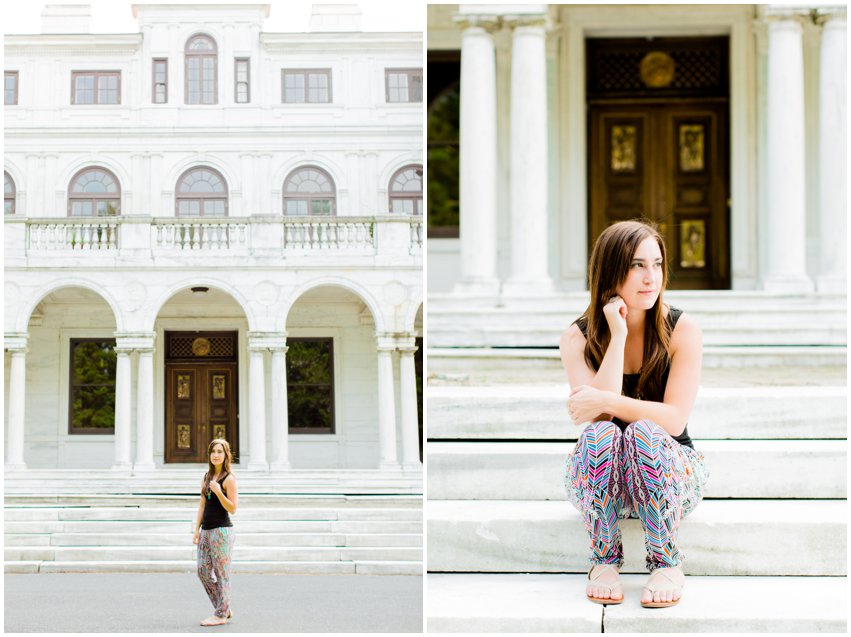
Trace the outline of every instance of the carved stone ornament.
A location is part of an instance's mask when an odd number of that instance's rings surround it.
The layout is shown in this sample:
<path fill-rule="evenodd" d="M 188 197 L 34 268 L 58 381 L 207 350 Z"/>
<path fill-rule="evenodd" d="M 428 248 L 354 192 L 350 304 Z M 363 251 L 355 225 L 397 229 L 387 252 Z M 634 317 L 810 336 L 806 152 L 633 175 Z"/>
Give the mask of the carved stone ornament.
<path fill-rule="evenodd" d="M 653 51 L 644 56 L 640 64 L 640 76 L 645 85 L 650 88 L 664 88 L 669 86 L 674 79 L 675 69 L 675 64 L 672 58 L 666 53 L 659 51 Z"/>
<path fill-rule="evenodd" d="M 210 351 L 210 343 L 208 339 L 201 337 L 194 339 L 192 346 L 192 352 L 197 356 L 207 356 Z"/>

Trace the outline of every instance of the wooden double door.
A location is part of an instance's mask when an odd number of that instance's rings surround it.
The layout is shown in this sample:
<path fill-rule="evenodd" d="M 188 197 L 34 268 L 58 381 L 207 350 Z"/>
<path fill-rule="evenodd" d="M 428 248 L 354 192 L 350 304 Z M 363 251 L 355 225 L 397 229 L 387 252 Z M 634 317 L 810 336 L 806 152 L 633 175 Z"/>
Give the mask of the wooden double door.
<path fill-rule="evenodd" d="M 669 289 L 729 289 L 730 283 L 729 245 L 728 105 L 726 100 L 678 100 L 589 104 L 589 250 L 600 233 L 610 224 L 618 221 L 644 217 L 656 223 L 665 240 L 668 254 Z"/>
<path fill-rule="evenodd" d="M 207 333 L 201 336 L 182 333 L 166 333 L 167 351 L 176 351 L 183 360 L 165 358 L 165 409 L 165 463 L 206 463 L 208 443 L 217 437 L 228 441 L 235 460 L 239 458 L 238 439 L 238 406 L 236 344 L 236 333 Z M 233 360 L 223 360 L 229 354 Z"/>

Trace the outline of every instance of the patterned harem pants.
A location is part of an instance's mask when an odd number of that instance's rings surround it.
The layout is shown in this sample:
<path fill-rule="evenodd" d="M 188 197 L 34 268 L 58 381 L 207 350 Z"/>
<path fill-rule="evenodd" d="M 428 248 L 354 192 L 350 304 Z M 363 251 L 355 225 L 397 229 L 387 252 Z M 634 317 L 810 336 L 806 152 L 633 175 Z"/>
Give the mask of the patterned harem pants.
<path fill-rule="evenodd" d="M 197 572 L 213 606 L 217 617 L 226 617 L 230 609 L 230 578 L 231 556 L 234 541 L 232 527 L 220 527 L 207 530 L 201 528 L 197 554 Z"/>
<path fill-rule="evenodd" d="M 590 424 L 582 433 L 574 450 L 566 459 L 564 480 L 569 500 L 582 514 L 592 545 L 591 564 L 615 564 L 621 569 L 624 559 L 618 519 L 639 517 L 644 529 L 647 571 L 679 565 L 684 556 L 677 548 L 677 537 L 680 520 L 694 509 L 700 501 L 708 474 L 702 454 L 675 441 L 664 429 L 649 420 L 640 420 L 627 426 L 624 432 L 612 421 L 601 421 Z"/>

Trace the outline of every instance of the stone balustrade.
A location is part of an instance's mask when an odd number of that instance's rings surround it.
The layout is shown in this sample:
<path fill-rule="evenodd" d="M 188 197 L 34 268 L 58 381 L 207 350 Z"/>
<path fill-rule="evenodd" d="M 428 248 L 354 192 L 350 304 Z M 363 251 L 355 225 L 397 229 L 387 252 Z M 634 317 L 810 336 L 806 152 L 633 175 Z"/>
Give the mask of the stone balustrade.
<path fill-rule="evenodd" d="M 422 217 L 401 215 L 318 217 L 261 216 L 234 218 L 156 218 L 130 215 L 121 217 L 76 219 L 60 218 L 5 218 L 5 246 L 7 263 L 16 259 L 37 260 L 43 258 L 79 257 L 79 252 L 92 252 L 119 261 L 123 259 L 192 258 L 205 256 L 282 258 L 335 256 L 380 257 L 382 261 L 421 256 L 424 236 Z"/>

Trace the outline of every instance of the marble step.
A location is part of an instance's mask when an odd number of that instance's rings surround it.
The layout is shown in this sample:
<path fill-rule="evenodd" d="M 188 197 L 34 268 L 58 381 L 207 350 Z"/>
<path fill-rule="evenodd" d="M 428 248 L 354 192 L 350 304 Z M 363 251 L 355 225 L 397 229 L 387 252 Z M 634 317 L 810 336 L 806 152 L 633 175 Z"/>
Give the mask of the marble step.
<path fill-rule="evenodd" d="M 113 507 L 130 506 L 156 507 L 197 506 L 199 501 L 199 495 L 131 495 L 90 494 L 86 495 L 8 494 L 4 498 L 4 505 L 54 506 L 109 506 Z M 240 505 L 244 508 L 271 508 L 288 506 L 307 507 L 371 508 L 386 507 L 413 507 L 422 505 L 422 496 L 402 495 L 347 496 L 341 495 L 318 496 L 314 495 L 292 495 L 270 494 L 258 495 L 246 494 L 240 491 Z M 67 480 L 75 480 L 80 474 L 68 475 Z"/>
<path fill-rule="evenodd" d="M 156 508 L 122 507 L 18 507 L 7 506 L 4 510 L 5 521 L 51 520 L 68 521 L 101 520 L 140 521 L 183 521 L 190 523 L 196 515 L 197 507 L 164 507 Z M 332 508 L 294 508 L 245 509 L 231 516 L 234 521 L 280 521 L 291 520 L 314 521 L 333 520 L 364 521 L 369 520 L 382 521 L 421 521 L 423 513 L 421 508 L 381 508 L 377 509 L 363 508 L 342 509 Z"/>
<path fill-rule="evenodd" d="M 562 369 L 558 349 L 558 336 L 545 347 L 478 347 L 462 345 L 455 347 L 435 347 L 430 338 L 427 353 L 429 374 L 488 373 L 492 375 L 499 374 L 538 373 Z M 765 368 L 784 367 L 817 367 L 826 366 L 841 367 L 847 364 L 847 346 L 744 346 L 728 347 L 705 345 L 703 351 L 703 368 L 735 368 L 756 366 Z"/>
<path fill-rule="evenodd" d="M 83 547 L 61 546 L 43 547 L 5 546 L 5 562 L 24 561 L 56 561 L 60 562 L 81 561 L 87 562 L 120 561 L 174 561 L 195 559 L 196 548 L 188 534 L 183 546 L 89 546 Z M 337 547 L 315 546 L 296 547 L 262 546 L 245 546 L 240 543 L 238 535 L 233 550 L 233 560 L 268 561 L 343 561 L 372 560 L 389 561 L 393 560 L 414 561 L 422 559 L 422 547 Z"/>
<path fill-rule="evenodd" d="M 232 561 L 232 573 L 323 575 L 405 575 L 420 576 L 423 572 L 422 562 L 418 560 L 408 560 L 388 561 L 380 560 L 334 561 L 241 561 Z M 147 561 L 124 560 L 126 561 L 52 562 L 31 561 L 21 562 L 6 562 L 4 566 L 5 573 L 182 573 L 192 574 L 196 573 L 197 567 L 195 560 Z"/>
<path fill-rule="evenodd" d="M 134 533 L 138 534 L 157 533 L 186 533 L 192 530 L 192 518 L 187 518 L 175 521 L 156 521 L 87 520 L 81 521 L 41 520 L 9 521 L 7 516 L 4 526 L 5 533 L 22 534 L 55 533 L 100 534 Z M 346 534 L 421 534 L 423 525 L 422 520 L 404 521 L 344 521 L 258 520 L 256 521 L 238 521 L 239 533 L 305 533 L 318 534 L 323 533 Z"/>
<path fill-rule="evenodd" d="M 201 465 L 191 465 L 187 468 L 175 469 L 169 465 L 152 471 L 114 470 L 107 468 L 82 471 L 50 469 L 5 470 L 4 489 L 6 495 L 77 496 L 100 495 L 184 495 L 197 497 L 205 467 Z M 265 497 L 271 495 L 317 498 L 323 495 L 334 497 L 349 497 L 359 495 L 374 497 L 403 495 L 413 497 L 422 495 L 422 467 L 408 470 L 293 470 L 277 472 L 261 471 L 240 471 L 238 476 L 240 496 L 255 496 Z"/>
<path fill-rule="evenodd" d="M 5 547 L 18 546 L 115 546 L 119 547 L 140 546 L 162 547 L 186 546 L 189 530 L 182 533 L 50 533 L 5 533 L 4 542 Z M 358 534 L 336 534 L 328 533 L 314 534 L 292 533 L 253 533 L 239 532 L 239 542 L 241 546 L 268 546 L 291 547 L 317 546 L 340 547 L 407 547 L 422 546 L 422 535 L 417 533 L 403 534 L 386 534 L 380 533 Z"/>
<path fill-rule="evenodd" d="M 703 329 L 704 345 L 846 345 L 846 298 L 842 295 L 777 295 L 762 293 L 749 293 L 697 291 L 693 293 L 666 293 L 666 301 L 694 316 Z M 559 337 L 575 318 L 582 314 L 588 303 L 588 293 L 561 293 L 548 298 L 503 300 L 498 304 L 483 305 L 467 298 L 455 299 L 439 295 L 430 295 L 428 309 L 430 347 L 545 347 L 558 342 Z"/>
<path fill-rule="evenodd" d="M 831 576 L 846 574 L 846 547 L 847 506 L 845 501 L 817 500 L 708 500 L 703 502 L 680 524 L 679 545 L 684 554 L 688 573 L 696 575 L 736 575 Z M 428 571 L 433 572 L 587 572 L 589 539 L 579 513 L 565 501 L 502 501 L 434 500 L 428 504 Z M 639 519 L 621 520 L 625 558 L 624 572 L 644 572 L 644 537 Z"/>
<path fill-rule="evenodd" d="M 689 421 L 689 433 L 693 438 L 732 439 L 740 438 L 755 439 L 840 439 L 846 437 L 847 391 L 845 386 L 766 386 L 762 387 L 701 387 Z M 566 403 L 571 391 L 566 382 L 555 384 L 512 384 L 492 386 L 440 386 L 428 388 L 428 436 L 430 440 L 445 439 L 474 439 L 575 440 L 582 431 L 569 420 Z"/>
<path fill-rule="evenodd" d="M 707 498 L 794 498 L 844 499 L 846 495 L 847 458 L 844 441 L 818 440 L 697 440 L 694 445 L 705 457 L 711 475 L 703 495 Z M 428 492 L 430 501 L 439 500 L 566 500 L 563 479 L 565 457 L 574 449 L 574 442 L 429 442 L 427 446 L 428 464 Z"/>
<path fill-rule="evenodd" d="M 843 577 L 707 577 L 687 575 L 680 604 L 666 609 L 645 609 L 640 606 L 641 590 L 647 575 L 622 575 L 625 601 L 619 605 L 600 605 L 588 602 L 584 596 L 586 575 L 520 574 L 428 574 L 426 582 L 426 612 L 427 632 L 480 633 L 534 633 L 538 632 L 587 633 L 660 633 L 729 632 L 734 633 L 845 632 L 847 623 L 847 579 Z"/>

